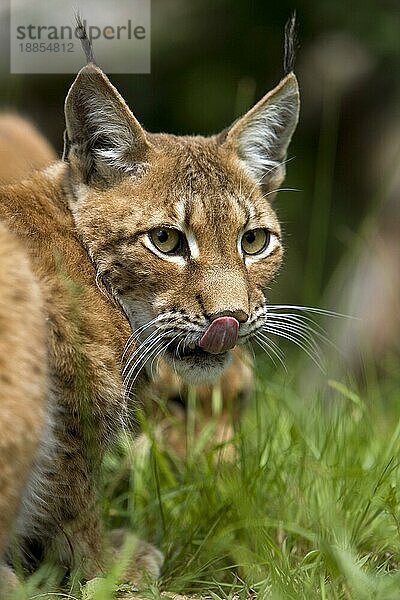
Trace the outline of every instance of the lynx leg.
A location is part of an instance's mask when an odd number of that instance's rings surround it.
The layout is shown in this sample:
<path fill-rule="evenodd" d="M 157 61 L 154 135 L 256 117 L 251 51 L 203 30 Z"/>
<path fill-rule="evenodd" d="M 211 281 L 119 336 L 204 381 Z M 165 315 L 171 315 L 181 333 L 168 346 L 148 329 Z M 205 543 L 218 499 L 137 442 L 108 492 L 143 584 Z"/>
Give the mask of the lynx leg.
<path fill-rule="evenodd" d="M 73 521 L 67 524 L 62 525 L 62 530 L 49 545 L 45 556 L 47 560 L 55 563 L 66 571 L 76 572 L 83 580 L 89 580 L 104 574 L 107 569 L 109 558 L 104 541 L 104 537 L 97 510 L 94 507 L 92 510 L 86 509 Z"/>
<path fill-rule="evenodd" d="M 76 571 L 83 580 L 92 580 L 105 574 L 115 560 L 127 562 L 121 574 L 121 582 L 127 582 L 137 584 L 146 576 L 156 580 L 159 576 L 163 562 L 163 554 L 151 544 L 140 540 L 132 544 L 132 556 L 125 557 L 125 550 L 130 551 L 129 542 L 126 548 L 127 533 L 124 529 L 113 530 L 106 539 L 95 508 L 91 510 L 87 509 L 73 522 L 66 525 L 63 534 L 58 535 L 48 550 L 48 557 L 70 570 Z"/>

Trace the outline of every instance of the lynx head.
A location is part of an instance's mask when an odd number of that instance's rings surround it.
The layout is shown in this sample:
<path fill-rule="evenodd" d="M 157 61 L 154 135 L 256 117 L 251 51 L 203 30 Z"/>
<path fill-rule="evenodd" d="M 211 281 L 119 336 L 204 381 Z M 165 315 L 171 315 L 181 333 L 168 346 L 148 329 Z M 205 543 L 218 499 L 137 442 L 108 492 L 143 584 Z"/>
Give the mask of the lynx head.
<path fill-rule="evenodd" d="M 81 70 L 71 88 L 66 101 L 66 133 L 64 159 L 70 164 L 67 184 L 71 209 L 78 232 L 108 292 L 120 303 L 128 318 L 139 346 L 124 372 L 130 377 L 145 363 L 150 364 L 161 353 L 182 377 L 190 382 L 211 380 L 219 376 L 229 360 L 229 352 L 235 345 L 246 343 L 263 324 L 266 304 L 264 292 L 280 265 L 282 258 L 280 225 L 270 203 L 284 178 L 287 149 L 298 120 L 299 98 L 296 78 L 291 72 L 246 114 L 221 134 L 210 137 L 180 137 L 146 132 L 137 121 L 122 98 L 100 69 L 91 64 Z"/>

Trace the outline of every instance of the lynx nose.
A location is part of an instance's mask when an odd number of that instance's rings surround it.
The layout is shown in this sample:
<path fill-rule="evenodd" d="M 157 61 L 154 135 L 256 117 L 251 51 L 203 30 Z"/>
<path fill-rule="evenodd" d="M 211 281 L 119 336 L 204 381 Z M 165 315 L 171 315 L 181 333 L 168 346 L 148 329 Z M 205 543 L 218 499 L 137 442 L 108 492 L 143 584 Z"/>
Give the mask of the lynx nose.
<path fill-rule="evenodd" d="M 238 336 L 239 323 L 236 318 L 229 316 L 221 316 L 214 319 L 200 339 L 198 344 L 203 350 L 212 354 L 219 354 L 227 351 L 236 345 Z"/>

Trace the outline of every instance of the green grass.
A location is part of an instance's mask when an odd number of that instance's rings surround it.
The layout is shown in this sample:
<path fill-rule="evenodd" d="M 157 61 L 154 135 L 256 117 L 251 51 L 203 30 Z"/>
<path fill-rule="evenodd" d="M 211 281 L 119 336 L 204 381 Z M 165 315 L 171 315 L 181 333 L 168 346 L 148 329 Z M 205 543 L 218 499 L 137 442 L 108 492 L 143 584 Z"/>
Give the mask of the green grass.
<path fill-rule="evenodd" d="M 139 442 L 127 433 L 104 461 L 102 499 L 104 520 L 108 529 L 123 526 L 160 548 L 166 557 L 161 580 L 144 586 L 139 597 L 156 600 L 163 591 L 202 595 L 213 600 L 303 600 L 398 600 L 400 596 L 400 375 L 396 356 L 377 372 L 370 359 L 366 359 L 363 385 L 350 383 L 345 367 L 326 369 L 332 373 L 343 373 L 335 381 L 328 380 L 318 387 L 300 385 L 311 373 L 310 361 L 299 363 L 294 354 L 288 361 L 289 378 L 281 368 L 266 367 L 267 357 L 259 357 L 256 393 L 225 446 L 214 441 L 216 419 L 204 423 L 195 437 L 199 417 L 194 393 L 190 394 L 185 427 L 181 422 L 175 423 L 188 451 L 184 457 L 159 441 L 154 423 L 139 414 L 143 433 Z M 308 257 L 305 263 L 303 299 L 318 306 L 324 285 L 328 236 L 340 99 L 331 102 L 326 96 L 315 182 L 315 199 L 310 220 Z M 103 600 L 121 596 L 128 588 L 117 584 L 123 566 L 118 562 L 106 577 L 83 587 L 75 581 L 61 591 L 45 567 L 29 579 L 17 599 L 57 598 Z M 250 81 L 237 97 L 240 105 L 254 92 Z M 126 553 L 134 546 L 135 539 L 129 539 Z"/>
<path fill-rule="evenodd" d="M 142 424 L 147 436 L 137 445 L 126 435 L 104 463 L 103 513 L 108 527 L 128 526 L 139 536 L 156 544 L 166 554 L 162 579 L 144 590 L 145 598 L 159 598 L 159 590 L 210 595 L 215 600 L 230 598 L 252 598 L 251 591 L 263 599 L 398 599 L 400 595 L 400 520 L 399 475 L 400 442 L 399 381 L 395 372 L 383 375 L 381 384 L 372 386 L 361 394 L 341 382 L 331 382 L 315 397 L 299 397 L 294 394 L 295 381 L 283 382 L 283 373 L 277 372 L 259 380 L 257 392 L 236 430 L 230 444 L 231 460 L 221 460 L 221 445 L 212 442 L 213 423 L 207 423 L 199 436 L 187 438 L 187 457 L 179 456 L 156 441 L 153 426 L 143 417 Z M 100 600 L 113 597 L 113 576 L 111 572 L 107 580 L 98 582 L 93 593 L 85 591 L 84 595 Z M 25 597 L 33 597 L 47 586 L 33 586 L 31 581 Z M 193 400 L 188 416 L 191 431 L 196 416 Z M 82 595 L 75 590 L 71 597 L 78 598 Z"/>

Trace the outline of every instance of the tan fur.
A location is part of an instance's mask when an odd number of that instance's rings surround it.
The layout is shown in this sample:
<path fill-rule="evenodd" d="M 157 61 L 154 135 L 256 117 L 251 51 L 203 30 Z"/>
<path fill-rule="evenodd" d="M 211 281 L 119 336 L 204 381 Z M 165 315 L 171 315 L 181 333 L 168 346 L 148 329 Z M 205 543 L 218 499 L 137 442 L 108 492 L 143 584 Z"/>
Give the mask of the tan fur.
<path fill-rule="evenodd" d="M 47 167 L 57 159 L 57 155 L 48 142 L 30 122 L 15 114 L 4 113 L 0 115 L 0 158 L 4 159 L 0 163 L 0 184 L 4 185 L 16 182 L 29 176 L 32 171 Z M 250 396 L 253 386 L 253 380 L 249 357 L 244 348 L 235 348 L 233 352 L 233 361 L 224 371 L 218 383 L 221 391 L 224 407 L 228 410 L 235 401 L 235 410 L 239 411 L 245 401 Z M 178 397 L 185 401 L 187 394 L 187 386 L 165 362 L 161 361 L 158 370 L 155 374 L 150 395 L 154 393 L 165 399 L 173 399 Z M 212 386 L 208 385 L 198 386 L 197 392 L 204 410 L 208 415 L 211 405 Z"/>
<path fill-rule="evenodd" d="M 27 259 L 16 240 L 0 222 L 0 395 L 0 560 L 3 555 L 13 521 L 19 509 L 23 489 L 37 450 L 39 436 L 44 424 L 45 410 L 46 362 L 45 333 L 40 292 Z"/>
<path fill-rule="evenodd" d="M 145 133 L 124 102 L 99 69 L 91 65 L 81 70 L 66 100 L 66 143 L 63 161 L 21 183 L 1 188 L 0 219 L 13 233 L 30 263 L 32 276 L 42 298 L 47 352 L 46 425 L 39 435 L 32 429 L 32 443 L 39 446 L 16 523 L 17 540 L 31 549 L 41 546 L 46 556 L 68 569 L 75 566 L 87 578 L 103 572 L 108 556 L 97 515 L 96 480 L 104 450 L 134 414 L 135 399 L 143 397 L 152 363 L 145 356 L 150 339 L 185 381 L 208 382 L 219 376 L 230 361 L 230 353 L 188 352 L 188 343 L 196 344 L 216 316 L 229 314 L 238 321 L 240 343 L 246 342 L 265 321 L 265 289 L 279 268 L 282 256 L 279 222 L 269 202 L 283 177 L 287 146 L 297 122 L 298 90 L 293 73 L 226 134 L 209 138 Z M 187 236 L 182 254 L 167 255 L 152 247 L 150 230 L 162 227 L 177 229 Z M 244 231 L 265 227 L 272 235 L 261 256 L 244 256 L 240 240 Z M 147 545 L 140 563 L 154 573 L 161 555 Z M 131 330 L 144 327 L 131 338 L 124 354 L 123 384 L 120 369 L 121 358 Z M 179 338 L 184 355 L 170 344 Z M 262 181 L 255 179 L 254 170 L 263 170 Z"/>
<path fill-rule="evenodd" d="M 96 526 L 93 473 L 95 456 L 105 448 L 111 431 L 119 427 L 123 394 L 119 371 L 119 361 L 124 343 L 129 334 L 128 326 L 120 310 L 107 300 L 96 288 L 94 269 L 74 232 L 70 213 L 65 204 L 60 181 L 64 168 L 61 164 L 60 176 L 53 179 L 42 172 L 33 176 L 30 182 L 3 189 L 1 211 L 2 217 L 21 240 L 30 256 L 35 275 L 41 286 L 47 320 L 47 340 L 49 352 L 50 392 L 57 412 L 54 418 L 57 442 L 50 465 L 43 466 L 51 471 L 51 487 L 34 491 L 51 504 L 52 528 L 47 534 L 60 537 L 61 551 L 60 559 L 64 561 L 63 552 L 68 552 L 68 541 L 73 538 L 78 553 L 89 556 L 95 564 L 88 567 L 89 572 L 101 570 L 101 542 L 96 537 Z M 39 511 L 37 528 L 42 528 L 42 516 Z M 69 515 L 66 523 L 64 514 Z"/>
<path fill-rule="evenodd" d="M 18 181 L 28 176 L 31 171 L 37 170 L 47 166 L 57 159 L 56 153 L 47 141 L 31 123 L 17 115 L 8 113 L 0 114 L 0 185 L 10 184 Z"/>

